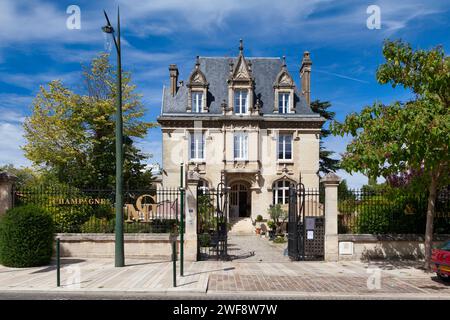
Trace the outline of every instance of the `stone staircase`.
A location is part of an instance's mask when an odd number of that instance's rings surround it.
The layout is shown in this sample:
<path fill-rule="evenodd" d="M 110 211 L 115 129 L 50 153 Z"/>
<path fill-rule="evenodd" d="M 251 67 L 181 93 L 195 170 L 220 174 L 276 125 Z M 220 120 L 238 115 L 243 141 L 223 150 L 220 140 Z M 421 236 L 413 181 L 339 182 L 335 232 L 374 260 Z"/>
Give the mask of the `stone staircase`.
<path fill-rule="evenodd" d="M 232 235 L 234 234 L 237 235 L 254 235 L 255 233 L 255 228 L 252 222 L 252 219 L 248 217 L 249 218 L 238 218 L 230 219 L 230 223 L 232 224 L 231 230 L 228 233 Z"/>

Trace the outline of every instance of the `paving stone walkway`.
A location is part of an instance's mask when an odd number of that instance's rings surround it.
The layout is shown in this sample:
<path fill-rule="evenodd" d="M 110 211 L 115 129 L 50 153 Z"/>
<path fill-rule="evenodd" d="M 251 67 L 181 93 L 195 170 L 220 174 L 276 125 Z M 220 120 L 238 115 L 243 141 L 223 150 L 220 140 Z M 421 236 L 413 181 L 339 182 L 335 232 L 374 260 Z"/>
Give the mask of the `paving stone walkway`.
<path fill-rule="evenodd" d="M 228 253 L 231 259 L 236 262 L 290 262 L 289 258 L 287 255 L 287 242 L 282 244 L 276 244 L 262 236 L 254 235 L 242 235 L 228 234 Z"/>
<path fill-rule="evenodd" d="M 450 299 L 450 284 L 441 282 L 435 275 L 423 272 L 416 263 L 408 262 L 399 263 L 375 262 L 371 263 L 353 262 L 340 262 L 336 263 L 318 262 L 266 263 L 254 264 L 235 264 L 235 268 L 226 268 L 227 263 L 223 262 L 223 269 L 228 271 L 218 271 L 210 275 L 208 285 L 208 294 L 244 293 L 263 296 L 288 294 L 298 296 L 309 296 L 313 295 L 335 297 L 356 296 L 383 296 L 396 297 L 400 296 L 411 297 L 415 296 L 445 298 Z"/>
<path fill-rule="evenodd" d="M 204 297 L 224 296 L 233 297 L 237 296 L 266 298 L 287 296 L 298 298 L 310 299 L 315 297 L 342 298 L 428 298 L 450 299 L 450 284 L 439 281 L 434 274 L 426 273 L 420 269 L 420 263 L 406 262 L 373 262 L 369 263 L 355 262 L 299 262 L 281 261 L 273 262 L 238 259 L 231 261 L 217 261 L 185 262 L 185 277 L 177 276 L 177 287 L 172 287 L 172 263 L 168 261 L 154 261 L 131 259 L 126 260 L 127 266 L 115 269 L 113 259 L 67 259 L 63 259 L 61 274 L 61 287 L 56 287 L 56 265 L 42 267 L 17 269 L 0 266 L 0 292 L 49 292 L 65 294 L 101 293 L 128 294 L 160 294 L 171 295 L 190 294 Z M 242 252 L 268 243 L 248 238 L 245 242 L 248 246 Z M 245 238 L 234 238 L 236 245 Z M 272 248 L 278 252 L 280 248 Z"/>

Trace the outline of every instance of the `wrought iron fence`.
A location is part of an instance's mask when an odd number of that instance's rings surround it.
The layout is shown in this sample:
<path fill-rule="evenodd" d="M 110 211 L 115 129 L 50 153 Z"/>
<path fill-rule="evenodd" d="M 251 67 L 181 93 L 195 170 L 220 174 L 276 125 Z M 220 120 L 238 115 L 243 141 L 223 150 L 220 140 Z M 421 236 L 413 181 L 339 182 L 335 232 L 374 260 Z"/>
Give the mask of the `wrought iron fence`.
<path fill-rule="evenodd" d="M 356 189 L 338 193 L 338 229 L 339 233 L 363 234 L 423 234 L 425 231 L 427 204 L 427 194 L 410 193 L 402 192 L 398 190 L 390 191 L 375 191 L 364 189 Z M 446 234 L 450 233 L 450 191 L 444 190 L 438 193 L 435 205 L 434 234 Z"/>
<path fill-rule="evenodd" d="M 81 189 L 65 186 L 38 186 L 33 187 L 14 189 L 14 206 L 32 204 L 45 208 L 53 217 L 57 232 L 62 233 L 114 233 L 115 225 L 115 215 L 114 211 L 115 193 L 112 189 Z M 165 233 L 176 232 L 180 213 L 180 191 L 176 188 L 157 189 L 128 190 L 124 191 L 124 233 Z"/>

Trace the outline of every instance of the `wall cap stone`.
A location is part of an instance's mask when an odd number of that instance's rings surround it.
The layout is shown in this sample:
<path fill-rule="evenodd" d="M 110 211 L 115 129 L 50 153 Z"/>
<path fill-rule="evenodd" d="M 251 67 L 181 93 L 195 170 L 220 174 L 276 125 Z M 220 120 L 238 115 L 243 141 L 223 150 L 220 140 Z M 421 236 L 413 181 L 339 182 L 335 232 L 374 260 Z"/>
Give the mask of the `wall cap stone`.
<path fill-rule="evenodd" d="M 58 233 L 54 236 L 62 241 L 115 241 L 115 233 Z M 128 233 L 124 234 L 124 241 L 166 241 L 174 240 L 178 237 L 176 234 L 164 233 L 150 233 L 146 234 L 142 233 Z"/>
<path fill-rule="evenodd" d="M 341 180 L 341 178 L 333 172 L 330 172 L 324 176 L 321 180 L 321 182 L 325 184 L 325 185 L 330 184 L 330 185 L 339 184 Z"/>
<path fill-rule="evenodd" d="M 0 174 L 0 182 L 13 182 L 17 180 L 17 176 L 13 175 L 13 174 L 3 171 L 1 171 Z"/>
<path fill-rule="evenodd" d="M 417 241 L 421 242 L 425 241 L 424 235 L 418 234 L 358 234 L 339 234 L 338 239 L 339 241 L 364 242 L 368 242 L 391 241 Z M 439 235 L 434 235 L 433 241 L 444 241 L 450 238 L 450 235 L 441 234 Z"/>

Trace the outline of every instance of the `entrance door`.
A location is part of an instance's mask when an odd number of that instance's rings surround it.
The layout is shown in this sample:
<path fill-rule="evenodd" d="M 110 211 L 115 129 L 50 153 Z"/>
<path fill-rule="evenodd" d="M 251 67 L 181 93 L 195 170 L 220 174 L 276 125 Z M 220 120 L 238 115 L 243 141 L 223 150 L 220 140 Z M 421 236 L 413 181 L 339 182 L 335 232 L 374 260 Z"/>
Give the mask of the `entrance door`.
<path fill-rule="evenodd" d="M 239 217 L 247 217 L 247 191 L 239 191 Z"/>
<path fill-rule="evenodd" d="M 230 212 L 232 218 L 244 217 L 248 217 L 250 212 L 249 207 L 249 197 L 248 190 L 247 186 L 243 184 L 239 183 L 232 185 L 231 189 L 230 200 Z"/>

